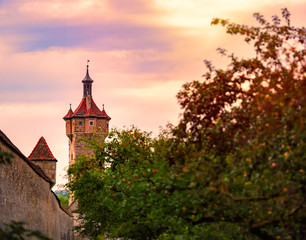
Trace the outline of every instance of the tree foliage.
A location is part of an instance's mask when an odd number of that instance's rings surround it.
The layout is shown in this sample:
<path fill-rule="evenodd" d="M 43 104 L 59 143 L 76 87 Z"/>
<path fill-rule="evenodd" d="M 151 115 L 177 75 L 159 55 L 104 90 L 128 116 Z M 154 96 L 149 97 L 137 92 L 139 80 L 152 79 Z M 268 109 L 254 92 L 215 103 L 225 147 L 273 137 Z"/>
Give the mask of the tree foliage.
<path fill-rule="evenodd" d="M 34 239 L 47 240 L 51 240 L 43 234 L 41 232 L 37 231 L 30 230 L 25 227 L 26 223 L 22 222 L 11 221 L 9 224 L 3 224 L 4 226 L 0 228 L 0 239 L 3 240 L 25 240 Z"/>
<path fill-rule="evenodd" d="M 0 164 L 10 164 L 12 163 L 13 155 L 13 154 L 9 152 L 3 151 L 0 149 Z"/>
<path fill-rule="evenodd" d="M 60 194 L 57 195 L 57 196 L 60 201 L 61 206 L 65 209 L 67 209 L 69 205 L 69 198 L 68 196 L 64 196 Z"/>
<path fill-rule="evenodd" d="M 74 192 L 74 196 L 78 201 L 78 210 L 80 218 L 84 220 L 84 225 L 80 226 L 79 230 L 84 234 L 95 237 L 102 233 L 106 233 L 108 237 L 120 237 L 136 239 L 157 238 L 167 227 L 168 221 L 166 220 L 171 212 L 175 210 L 175 206 L 169 205 L 169 188 L 173 183 L 173 177 L 169 176 L 170 178 L 164 181 L 170 169 L 169 163 L 163 158 L 165 150 L 162 140 L 156 141 L 150 137 L 150 133 L 142 132 L 136 128 L 132 127 L 133 128 L 120 131 L 114 130 L 109 134 L 112 140 L 101 145 L 100 140 L 98 135 L 92 138 L 89 142 L 95 153 L 93 157 L 84 156 L 68 169 L 72 178 L 69 184 L 70 189 Z M 159 211 L 162 205 L 167 212 Z"/>
<path fill-rule="evenodd" d="M 218 50 L 221 54 L 230 59 L 230 65 L 224 69 L 216 69 L 210 62 L 205 61 L 209 71 L 204 74 L 204 81 L 195 81 L 184 84 L 177 97 L 183 113 L 178 126 L 171 126 L 157 138 L 152 138 L 149 134 L 134 128 L 121 131 L 114 130 L 110 135 L 111 141 L 102 144 L 96 137 L 87 141 L 94 151 L 94 156 L 84 156 L 69 168 L 70 181 L 69 186 L 79 203 L 79 215 L 82 222 L 78 230 L 85 235 L 95 237 L 101 234 L 111 238 L 138 239 L 297 239 L 306 221 L 306 177 L 305 118 L 306 66 L 305 51 L 306 29 L 291 26 L 288 9 L 282 9 L 282 19 L 273 15 L 271 24 L 259 14 L 253 14 L 261 26 L 253 27 L 232 23 L 227 20 L 213 19 L 212 25 L 223 25 L 229 34 L 243 35 L 246 42 L 253 45 L 255 56 L 247 59 L 230 54 L 223 49 Z"/>

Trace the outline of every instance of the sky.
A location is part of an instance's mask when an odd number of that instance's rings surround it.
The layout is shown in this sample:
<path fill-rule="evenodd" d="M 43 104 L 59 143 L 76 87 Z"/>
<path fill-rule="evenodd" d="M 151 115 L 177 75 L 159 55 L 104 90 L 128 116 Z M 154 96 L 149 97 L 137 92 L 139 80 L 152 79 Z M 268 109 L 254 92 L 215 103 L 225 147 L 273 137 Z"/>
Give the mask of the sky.
<path fill-rule="evenodd" d="M 42 135 L 45 139 L 57 161 L 57 184 L 66 183 L 65 172 L 68 165 L 68 139 L 65 134 L 65 124 L 63 117 L 68 111 L 70 102 L 74 111 L 82 99 L 82 80 L 85 76 L 87 60 L 89 60 L 89 71 L 93 82 L 93 98 L 100 109 L 105 103 L 105 110 L 111 118 L 110 127 L 122 129 L 133 124 L 143 130 L 151 131 L 156 135 L 161 127 L 165 127 L 167 123 L 177 124 L 181 111 L 175 96 L 184 83 L 195 79 L 200 80 L 206 71 L 203 60 L 210 60 L 218 67 L 225 67 L 227 62 L 215 52 L 219 46 L 242 57 L 252 56 L 251 48 L 240 37 L 227 35 L 222 27 L 210 25 L 211 20 L 216 17 L 227 19 L 237 23 L 252 25 L 257 24 L 252 14 L 260 11 L 269 21 L 273 15 L 281 15 L 281 8 L 287 7 L 292 14 L 291 19 L 292 25 L 300 27 L 306 22 L 306 0 L 0 0 L 0 113 L 0 128 L 27 157 Z"/>

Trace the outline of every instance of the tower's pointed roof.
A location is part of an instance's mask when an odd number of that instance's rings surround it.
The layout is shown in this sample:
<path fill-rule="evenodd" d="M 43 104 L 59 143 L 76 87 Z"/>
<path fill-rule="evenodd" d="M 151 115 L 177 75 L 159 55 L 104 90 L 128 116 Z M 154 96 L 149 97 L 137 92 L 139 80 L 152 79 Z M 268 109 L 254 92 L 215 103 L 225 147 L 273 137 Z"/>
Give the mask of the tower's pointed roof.
<path fill-rule="evenodd" d="M 64 117 L 64 119 L 67 119 L 72 117 L 73 116 L 73 112 L 71 108 L 71 104 L 70 103 L 70 108 L 68 112 Z"/>
<path fill-rule="evenodd" d="M 92 97 L 90 97 L 90 107 L 88 106 L 88 102 L 85 97 L 83 97 L 80 104 L 74 112 L 72 116 L 68 117 L 70 118 L 81 117 L 90 117 L 105 118 L 109 120 L 111 119 L 106 113 L 104 109 L 101 112 L 100 110 L 95 103 Z M 65 119 L 67 115 L 63 118 Z"/>
<path fill-rule="evenodd" d="M 104 108 L 104 103 L 103 105 L 102 114 L 103 114 L 110 120 L 111 119 L 107 114 Z"/>
<path fill-rule="evenodd" d="M 28 158 L 30 160 L 44 160 L 53 161 L 57 161 L 55 157 L 54 157 L 45 140 L 44 137 L 41 137 L 39 140 L 31 153 Z"/>
<path fill-rule="evenodd" d="M 86 74 L 83 80 L 82 79 L 83 84 L 84 82 L 88 83 L 92 83 L 93 81 L 89 75 L 89 65 L 87 65 L 87 69 Z"/>
<path fill-rule="evenodd" d="M 108 120 L 112 119 L 105 113 L 104 106 L 102 111 L 98 108 L 94 101 L 92 97 L 92 83 L 93 81 L 89 75 L 89 65 L 87 65 L 87 68 L 85 77 L 82 81 L 83 85 L 83 97 L 80 104 L 79 105 L 75 110 L 74 112 L 72 111 L 71 106 L 68 112 L 64 117 L 64 120 L 68 120 L 74 118 L 85 117 L 90 118 L 88 117 L 99 118 L 103 118 Z M 89 62 L 89 60 L 86 61 Z"/>

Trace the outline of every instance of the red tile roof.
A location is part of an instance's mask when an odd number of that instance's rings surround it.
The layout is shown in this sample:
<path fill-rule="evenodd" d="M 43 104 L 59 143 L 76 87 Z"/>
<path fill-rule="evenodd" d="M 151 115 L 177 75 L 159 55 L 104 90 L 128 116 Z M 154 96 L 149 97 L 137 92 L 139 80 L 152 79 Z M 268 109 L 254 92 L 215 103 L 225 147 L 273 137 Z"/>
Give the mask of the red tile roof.
<path fill-rule="evenodd" d="M 112 119 L 106 114 L 105 110 L 101 111 L 100 110 L 96 105 L 92 97 L 90 95 L 90 107 L 86 105 L 89 104 L 86 100 L 86 97 L 83 97 L 80 104 L 74 112 L 71 111 L 73 110 L 69 110 L 69 111 L 64 118 L 65 119 L 73 118 L 78 117 L 88 117 L 105 118 L 109 120 Z"/>
<path fill-rule="evenodd" d="M 108 119 L 111 119 L 107 114 L 105 110 L 103 108 L 102 113 L 107 116 Z"/>
<path fill-rule="evenodd" d="M 83 115 L 86 117 L 94 117 L 97 115 L 93 112 L 92 108 L 89 108 L 85 114 Z"/>
<path fill-rule="evenodd" d="M 44 138 L 42 137 L 41 137 L 30 155 L 29 155 L 28 159 L 31 160 L 44 160 L 53 161 L 57 161 L 50 150 Z"/>
<path fill-rule="evenodd" d="M 67 119 L 72 117 L 73 114 L 73 110 L 72 112 L 71 107 L 68 112 L 64 117 L 64 119 Z"/>
<path fill-rule="evenodd" d="M 77 108 L 74 112 L 73 117 L 80 117 L 84 116 L 85 113 L 86 115 L 87 110 L 86 103 L 86 99 L 84 96 L 81 101 L 81 102 Z"/>

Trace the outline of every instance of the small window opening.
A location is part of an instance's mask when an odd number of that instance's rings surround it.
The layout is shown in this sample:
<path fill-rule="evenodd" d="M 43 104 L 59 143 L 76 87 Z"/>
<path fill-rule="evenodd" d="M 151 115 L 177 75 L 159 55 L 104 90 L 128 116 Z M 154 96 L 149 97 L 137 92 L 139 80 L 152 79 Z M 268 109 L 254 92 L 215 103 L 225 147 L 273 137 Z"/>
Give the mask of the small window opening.
<path fill-rule="evenodd" d="M 90 121 L 90 125 L 93 125 L 93 121 Z"/>
<path fill-rule="evenodd" d="M 79 122 L 80 127 L 82 124 L 82 122 Z"/>

